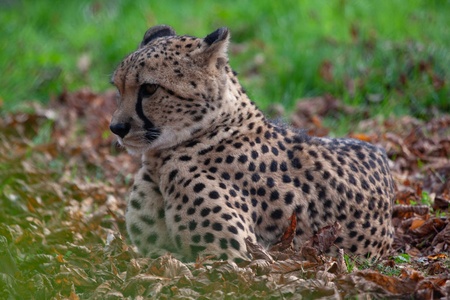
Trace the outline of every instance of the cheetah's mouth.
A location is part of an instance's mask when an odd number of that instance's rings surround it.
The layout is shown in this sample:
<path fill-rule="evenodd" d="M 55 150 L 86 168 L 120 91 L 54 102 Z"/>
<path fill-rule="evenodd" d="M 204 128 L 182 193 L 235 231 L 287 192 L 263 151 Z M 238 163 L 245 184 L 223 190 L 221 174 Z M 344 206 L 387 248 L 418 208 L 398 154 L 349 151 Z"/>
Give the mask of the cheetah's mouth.
<path fill-rule="evenodd" d="M 152 129 L 141 130 L 138 132 L 131 132 L 122 138 L 118 136 L 118 142 L 122 147 L 126 148 L 128 152 L 134 155 L 140 154 L 148 150 L 152 146 L 154 141 L 161 135 L 161 130 L 158 128 L 150 128 Z"/>

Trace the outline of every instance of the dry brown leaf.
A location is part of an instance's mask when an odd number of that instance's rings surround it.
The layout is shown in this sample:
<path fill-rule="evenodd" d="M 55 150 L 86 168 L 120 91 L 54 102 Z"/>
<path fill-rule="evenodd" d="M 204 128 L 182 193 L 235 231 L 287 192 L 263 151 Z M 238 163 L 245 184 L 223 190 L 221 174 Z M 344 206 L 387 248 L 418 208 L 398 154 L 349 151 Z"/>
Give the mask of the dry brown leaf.
<path fill-rule="evenodd" d="M 248 236 L 245 240 L 246 246 L 247 248 L 247 252 L 252 256 L 253 260 L 262 259 L 267 261 L 271 263 L 275 262 L 274 261 L 271 256 L 261 245 L 252 243 L 249 239 Z"/>
<path fill-rule="evenodd" d="M 285 230 L 279 241 L 273 245 L 269 251 L 269 252 L 276 251 L 282 251 L 289 248 L 293 249 L 293 241 L 295 237 L 295 234 L 297 225 L 297 221 L 295 212 L 294 210 L 290 218 L 288 219 L 290 224 L 289 225 Z"/>
<path fill-rule="evenodd" d="M 319 254 L 323 253 L 327 250 L 333 245 L 339 234 L 342 228 L 340 224 L 336 221 L 333 225 L 325 227 L 321 229 L 308 241 L 305 244 L 306 247 L 312 247 L 318 250 Z"/>
<path fill-rule="evenodd" d="M 255 272 L 258 276 L 270 273 L 272 270 L 272 263 L 266 260 L 262 259 L 255 259 L 257 260 L 253 260 L 248 266 L 250 268 Z"/>
<path fill-rule="evenodd" d="M 425 220 L 421 219 L 414 219 L 412 223 L 409 229 L 409 230 L 413 230 L 421 226 L 425 223 Z"/>
<path fill-rule="evenodd" d="M 307 269 L 315 267 L 319 264 L 306 261 L 298 261 L 289 259 L 287 260 L 281 261 L 277 261 L 272 264 L 272 272 L 279 273 L 289 273 L 298 271 L 303 272 Z"/>
<path fill-rule="evenodd" d="M 414 292 L 418 281 L 419 281 L 417 277 L 412 278 L 406 277 L 402 280 L 398 278 L 394 277 L 387 276 L 379 273 L 380 272 L 369 270 L 365 270 L 363 271 L 359 271 L 355 273 L 355 275 L 363 278 L 376 284 L 380 287 L 384 289 L 393 294 L 407 295 Z"/>
<path fill-rule="evenodd" d="M 430 234 L 436 235 L 446 224 L 446 221 L 438 218 L 431 218 L 425 222 L 422 226 L 413 230 L 410 230 L 411 233 L 418 237 L 423 237 Z"/>
<path fill-rule="evenodd" d="M 167 253 L 165 256 L 155 259 L 150 265 L 148 269 L 147 273 L 157 275 L 163 277 L 170 278 L 179 277 L 183 276 L 192 277 L 192 273 L 186 265 L 180 261 L 174 258 L 171 254 Z"/>

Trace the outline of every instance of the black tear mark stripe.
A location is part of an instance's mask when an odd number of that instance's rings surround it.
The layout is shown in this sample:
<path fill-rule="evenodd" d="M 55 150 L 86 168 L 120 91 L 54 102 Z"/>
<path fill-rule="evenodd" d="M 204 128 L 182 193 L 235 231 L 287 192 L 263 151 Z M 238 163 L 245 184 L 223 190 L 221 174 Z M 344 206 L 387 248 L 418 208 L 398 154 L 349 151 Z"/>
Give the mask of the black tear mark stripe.
<path fill-rule="evenodd" d="M 155 127 L 153 123 L 146 117 L 143 111 L 142 100 L 143 99 L 142 90 L 139 90 L 138 94 L 138 98 L 136 104 L 136 112 L 139 117 L 144 123 L 144 128 L 147 130 L 155 129 Z"/>
<path fill-rule="evenodd" d="M 144 123 L 144 129 L 154 133 L 156 134 L 153 134 L 147 135 L 147 140 L 151 141 L 155 139 L 159 136 L 160 130 L 157 128 L 155 126 L 145 115 L 143 111 L 142 98 L 143 100 L 142 92 L 143 91 L 139 90 L 138 96 L 135 109 L 138 116 Z"/>

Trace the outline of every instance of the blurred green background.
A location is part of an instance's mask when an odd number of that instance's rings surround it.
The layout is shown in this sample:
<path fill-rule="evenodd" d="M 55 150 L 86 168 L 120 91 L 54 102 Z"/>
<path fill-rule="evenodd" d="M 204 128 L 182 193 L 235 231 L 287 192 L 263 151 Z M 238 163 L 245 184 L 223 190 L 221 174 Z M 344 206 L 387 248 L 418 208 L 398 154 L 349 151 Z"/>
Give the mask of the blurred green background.
<path fill-rule="evenodd" d="M 240 74 L 239 78 L 253 100 L 265 109 L 270 103 L 281 103 L 288 111 L 294 109 L 297 99 L 331 94 L 350 105 L 367 107 L 371 114 L 409 114 L 423 118 L 431 117 L 432 111 L 449 111 L 450 21 L 450 0 L 407 0 L 349 1 L 344 0 L 228 1 L 176 1 L 172 0 L 96 1 L 38 1 L 2 0 L 0 4 L 0 97 L 3 103 L 3 112 L 16 109 L 26 100 L 37 100 L 44 102 L 65 90 L 73 91 L 86 86 L 97 92 L 107 90 L 111 72 L 125 55 L 135 50 L 147 28 L 157 24 L 169 24 L 181 35 L 185 34 L 202 37 L 222 26 L 228 26 L 231 31 L 230 64 Z"/>

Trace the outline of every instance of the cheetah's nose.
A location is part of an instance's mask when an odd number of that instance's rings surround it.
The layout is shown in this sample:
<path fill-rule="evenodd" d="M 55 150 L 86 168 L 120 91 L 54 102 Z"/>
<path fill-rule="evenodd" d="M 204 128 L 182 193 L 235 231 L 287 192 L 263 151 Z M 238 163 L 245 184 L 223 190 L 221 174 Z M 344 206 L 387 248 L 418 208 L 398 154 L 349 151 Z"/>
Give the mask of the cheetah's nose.
<path fill-rule="evenodd" d="M 126 137 L 124 136 L 129 132 L 131 125 L 130 127 L 130 123 L 119 123 L 115 124 L 111 124 L 110 126 L 110 130 L 115 134 L 122 138 Z"/>

